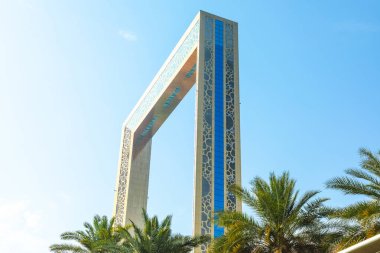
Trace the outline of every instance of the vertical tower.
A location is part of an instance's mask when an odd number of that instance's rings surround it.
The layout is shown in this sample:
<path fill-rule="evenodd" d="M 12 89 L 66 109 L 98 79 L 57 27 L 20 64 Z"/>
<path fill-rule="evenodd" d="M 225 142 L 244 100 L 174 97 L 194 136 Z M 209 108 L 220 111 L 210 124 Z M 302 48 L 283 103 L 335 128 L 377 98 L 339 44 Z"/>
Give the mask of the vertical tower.
<path fill-rule="evenodd" d="M 241 211 L 241 203 L 229 191 L 229 187 L 234 184 L 241 185 L 240 144 L 239 84 L 238 73 L 238 26 L 235 22 L 201 11 L 195 18 L 134 109 L 127 119 L 123 127 L 121 147 L 116 189 L 114 214 L 117 225 L 127 224 L 131 220 L 142 225 L 141 209 L 147 207 L 147 198 L 149 175 L 150 155 L 153 136 L 166 119 L 187 93 L 194 83 L 196 83 L 195 162 L 194 229 L 194 234 L 208 234 L 214 237 L 222 236 L 225 230 L 214 223 L 215 213 L 224 210 L 234 210 Z M 195 252 L 205 252 L 208 246 L 204 245 Z"/>
<path fill-rule="evenodd" d="M 198 50 L 197 95 L 196 168 L 195 234 L 209 234 L 216 238 L 224 233 L 223 229 L 213 224 L 214 213 L 223 210 L 241 210 L 241 204 L 228 190 L 231 185 L 236 184 L 240 185 L 240 132 L 239 115 L 238 56 L 237 23 L 206 13 L 201 12 L 200 23 L 200 36 Z"/>

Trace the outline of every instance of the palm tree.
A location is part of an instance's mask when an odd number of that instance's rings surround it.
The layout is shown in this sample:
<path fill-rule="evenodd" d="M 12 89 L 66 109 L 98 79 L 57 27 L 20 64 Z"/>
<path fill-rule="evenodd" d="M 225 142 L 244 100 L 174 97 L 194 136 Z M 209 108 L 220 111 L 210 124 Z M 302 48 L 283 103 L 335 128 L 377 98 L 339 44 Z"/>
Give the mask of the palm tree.
<path fill-rule="evenodd" d="M 295 190 L 295 180 L 289 178 L 289 174 L 285 171 L 281 176 L 277 176 L 273 173 L 270 174 L 268 183 L 259 177 L 254 178 L 250 183 L 251 189 L 244 189 L 238 186 L 232 187 L 231 191 L 255 212 L 253 216 L 238 212 L 222 212 L 218 214 L 217 223 L 221 226 L 225 227 L 227 233 L 214 241 L 210 250 L 211 252 L 224 253 L 286 253 L 301 252 L 305 253 L 314 252 L 325 252 L 328 245 L 326 245 L 329 240 L 337 237 L 336 232 L 332 231 L 323 221 L 323 217 L 327 215 L 329 210 L 323 206 L 324 202 L 328 199 L 322 198 L 315 198 L 319 191 L 310 191 L 300 196 L 299 190 Z"/>
<path fill-rule="evenodd" d="M 140 228 L 131 220 L 131 229 L 125 228 L 119 228 L 118 233 L 122 239 L 121 242 L 120 252 L 131 253 L 185 253 L 189 252 L 201 244 L 208 242 L 209 238 L 204 236 L 197 236 L 193 237 L 187 236 L 183 236 L 178 234 L 172 235 L 171 222 L 172 216 L 168 216 L 160 223 L 157 216 L 149 217 L 144 209 L 143 211 L 144 227 Z"/>
<path fill-rule="evenodd" d="M 85 222 L 84 225 L 85 229 L 84 231 L 80 230 L 73 232 L 66 232 L 61 234 L 61 239 L 74 241 L 78 244 L 54 244 L 50 246 L 50 251 L 58 253 L 70 252 L 77 253 L 94 253 L 113 252 L 117 242 L 119 241 L 119 237 L 114 232 L 113 224 L 115 223 L 113 218 L 109 220 L 106 216 L 102 216 L 96 215 L 93 220 L 93 224 Z"/>
<path fill-rule="evenodd" d="M 335 210 L 332 217 L 346 223 L 347 231 L 340 241 L 336 246 L 336 249 L 342 249 L 380 233 L 380 150 L 376 155 L 367 149 L 361 148 L 358 152 L 362 158 L 360 169 L 346 169 L 345 172 L 348 176 L 336 177 L 328 181 L 326 184 L 328 188 L 339 190 L 348 195 L 360 195 L 366 197 L 366 199 L 357 203 L 348 206 L 344 208 L 340 208 Z"/>

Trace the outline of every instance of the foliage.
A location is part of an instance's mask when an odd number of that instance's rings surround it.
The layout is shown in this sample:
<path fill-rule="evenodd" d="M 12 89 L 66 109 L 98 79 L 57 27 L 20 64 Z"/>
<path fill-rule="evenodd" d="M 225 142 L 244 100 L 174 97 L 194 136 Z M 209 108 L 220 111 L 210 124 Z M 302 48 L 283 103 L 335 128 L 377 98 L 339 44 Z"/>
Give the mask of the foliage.
<path fill-rule="evenodd" d="M 219 225 L 225 227 L 226 231 L 225 235 L 215 240 L 210 251 L 217 253 L 268 253 L 279 253 L 302 252 L 304 253 L 325 252 L 329 241 L 339 236 L 339 232 L 334 232 L 331 228 L 324 220 L 329 211 L 323 204 L 328 199 L 322 198 L 315 198 L 319 191 L 310 191 L 305 193 L 301 196 L 298 190 L 295 190 L 295 180 L 289 178 L 289 174 L 285 171 L 280 177 L 271 172 L 268 183 L 259 177 L 254 178 L 250 183 L 251 189 L 249 190 L 236 186 L 231 189 L 237 197 L 241 199 L 244 203 L 254 211 L 254 216 L 250 216 L 239 212 L 221 212 L 218 216 L 218 221 Z"/>
<path fill-rule="evenodd" d="M 143 210 L 144 228 L 139 228 L 133 221 L 131 224 L 133 230 L 122 228 L 119 232 L 123 239 L 122 243 L 123 251 L 130 253 L 186 253 L 203 243 L 208 242 L 209 238 L 204 236 L 195 236 L 197 237 L 184 236 L 177 234 L 173 235 L 171 228 L 171 216 L 167 216 L 161 223 L 155 215 L 150 219 L 145 210 Z"/>
<path fill-rule="evenodd" d="M 359 152 L 362 158 L 360 169 L 348 169 L 344 171 L 348 176 L 336 177 L 327 182 L 327 187 L 333 189 L 339 190 L 348 195 L 358 195 L 365 196 L 367 199 L 343 208 L 336 209 L 331 216 L 332 217 L 345 224 L 347 229 L 344 235 L 341 239 L 335 246 L 335 250 L 339 250 L 347 247 L 380 233 L 380 150 L 376 155 L 367 149 L 361 148 Z"/>
<path fill-rule="evenodd" d="M 259 177 L 254 178 L 250 183 L 250 190 L 235 186 L 229 189 L 248 206 L 254 211 L 253 216 L 238 212 L 221 212 L 216 214 L 216 223 L 225 228 L 226 233 L 213 241 L 209 250 L 212 253 L 294 253 L 298 252 L 309 253 L 336 252 L 370 237 L 380 233 L 380 151 L 375 154 L 365 149 L 359 149 L 362 159 L 360 169 L 345 169 L 346 176 L 336 177 L 327 182 L 327 187 L 339 190 L 348 195 L 364 195 L 366 199 L 343 208 L 330 209 L 324 206 L 327 198 L 318 198 L 319 191 L 309 191 L 301 195 L 295 187 L 296 181 L 289 177 L 289 173 L 285 172 L 279 176 L 271 173 L 268 182 Z M 209 242 L 209 237 L 203 236 L 190 237 L 172 233 L 171 226 L 172 217 L 168 216 L 160 222 L 155 215 L 151 219 L 143 209 L 143 227 L 139 227 L 132 220 L 129 226 L 114 228 L 114 218 L 109 220 L 106 216 L 95 216 L 92 223 L 84 223 L 85 230 L 61 233 L 61 239 L 76 242 L 72 244 L 66 243 L 50 245 L 50 251 L 57 253 L 173 253 L 186 253 L 201 245 Z"/>
<path fill-rule="evenodd" d="M 139 228 L 134 222 L 127 226 L 114 228 L 114 219 L 108 220 L 106 216 L 101 217 L 97 215 L 94 217 L 93 224 L 84 223 L 85 231 L 66 232 L 61 235 L 61 240 L 71 240 L 76 242 L 76 244 L 55 244 L 50 246 L 50 250 L 57 253 L 64 253 L 68 252 L 77 253 L 185 253 L 189 252 L 199 245 L 209 241 L 209 237 L 205 236 L 199 236 L 193 237 L 176 234 L 172 235 L 171 224 L 172 216 L 168 216 L 160 223 L 156 215 L 150 219 L 145 210 L 143 210 L 143 214 L 144 223 L 143 228 Z"/>
<path fill-rule="evenodd" d="M 65 232 L 61 234 L 61 239 L 75 241 L 78 245 L 72 244 L 54 244 L 50 246 L 50 251 L 58 253 L 70 252 L 77 253 L 93 253 L 108 252 L 112 252 L 114 247 L 119 239 L 117 235 L 115 235 L 113 226 L 114 222 L 113 218 L 109 220 L 106 216 L 102 216 L 96 215 L 93 220 L 93 224 L 85 222 L 84 225 L 85 229 L 84 231 L 80 230 L 73 232 Z"/>

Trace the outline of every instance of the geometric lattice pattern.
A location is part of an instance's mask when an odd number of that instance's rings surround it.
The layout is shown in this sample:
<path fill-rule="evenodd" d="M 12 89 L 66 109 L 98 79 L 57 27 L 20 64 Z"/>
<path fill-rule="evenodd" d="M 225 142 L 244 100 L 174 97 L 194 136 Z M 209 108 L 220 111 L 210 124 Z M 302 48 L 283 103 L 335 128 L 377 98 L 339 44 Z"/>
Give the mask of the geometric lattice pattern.
<path fill-rule="evenodd" d="M 229 187 L 234 184 L 240 185 L 241 177 L 240 152 L 240 125 L 239 102 L 238 57 L 237 23 L 205 12 L 201 11 L 193 21 L 155 77 L 142 97 L 123 125 L 118 173 L 116 184 L 114 215 L 116 225 L 125 225 L 132 219 L 137 225 L 141 224 L 141 209 L 146 208 L 149 176 L 150 157 L 152 138 L 156 132 L 194 84 L 197 86 L 196 110 L 195 167 L 194 225 L 194 234 L 207 234 L 217 238 L 225 232 L 213 222 L 218 211 L 225 210 L 241 210 L 241 204 L 229 191 Z M 207 245 L 202 245 L 196 252 L 207 252 Z"/>

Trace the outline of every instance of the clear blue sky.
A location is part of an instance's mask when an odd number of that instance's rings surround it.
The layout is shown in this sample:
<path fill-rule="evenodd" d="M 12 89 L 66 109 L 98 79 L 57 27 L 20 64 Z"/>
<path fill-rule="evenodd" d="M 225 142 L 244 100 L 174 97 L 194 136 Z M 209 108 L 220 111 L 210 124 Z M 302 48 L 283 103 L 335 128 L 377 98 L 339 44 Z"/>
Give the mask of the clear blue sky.
<path fill-rule="evenodd" d="M 242 155 L 243 186 L 255 176 L 267 177 L 270 171 L 288 170 L 297 181 L 300 190 L 323 189 L 327 179 L 341 174 L 345 168 L 358 166 L 360 160 L 357 153 L 358 147 L 366 147 L 374 151 L 380 150 L 380 1 L 236 1 L 96 1 L 0 0 L 0 253 L 48 252 L 48 245 L 59 241 L 59 234 L 64 231 L 80 229 L 83 222 L 91 220 L 94 214 L 112 215 L 115 182 L 122 124 L 197 12 L 201 9 L 237 21 L 239 25 Z M 194 91 L 193 89 L 153 139 L 153 147 L 148 212 L 163 217 L 167 214 L 174 214 L 173 227 L 176 232 L 190 234 L 192 230 Z M 356 200 L 331 191 L 323 191 L 322 196 L 331 197 L 330 205 L 343 205 Z"/>

